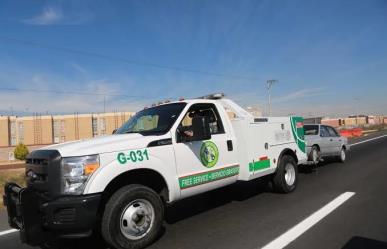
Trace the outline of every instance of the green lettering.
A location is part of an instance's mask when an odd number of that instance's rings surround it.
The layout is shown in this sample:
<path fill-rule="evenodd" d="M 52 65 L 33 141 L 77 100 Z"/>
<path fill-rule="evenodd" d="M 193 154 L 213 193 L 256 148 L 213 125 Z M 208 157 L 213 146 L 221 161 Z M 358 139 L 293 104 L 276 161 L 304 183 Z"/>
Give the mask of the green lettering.
<path fill-rule="evenodd" d="M 118 153 L 117 158 L 117 160 L 120 162 L 118 163 L 125 164 L 127 161 L 125 154 L 121 152 L 122 153 Z"/>
<path fill-rule="evenodd" d="M 137 153 L 138 161 L 143 161 L 144 159 L 143 154 L 141 150 L 137 150 L 136 153 Z"/>
<path fill-rule="evenodd" d="M 147 161 L 148 160 L 149 160 L 147 149 L 145 149 L 143 153 L 145 156 Z"/>
<path fill-rule="evenodd" d="M 118 160 L 120 164 L 125 164 L 129 162 L 130 161 L 134 162 L 134 163 L 138 161 L 139 162 L 146 160 L 149 160 L 147 149 L 143 150 L 141 150 L 129 151 L 125 156 L 125 153 L 121 152 L 117 154 L 117 160 Z"/>
<path fill-rule="evenodd" d="M 136 151 L 131 151 L 129 155 L 132 162 L 136 162 L 137 160 L 137 156 L 135 152 Z"/>

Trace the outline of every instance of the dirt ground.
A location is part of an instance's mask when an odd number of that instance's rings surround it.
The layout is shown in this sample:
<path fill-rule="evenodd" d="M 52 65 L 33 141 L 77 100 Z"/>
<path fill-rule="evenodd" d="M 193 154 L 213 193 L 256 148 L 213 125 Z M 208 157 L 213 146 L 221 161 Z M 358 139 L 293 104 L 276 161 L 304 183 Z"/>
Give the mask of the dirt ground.
<path fill-rule="evenodd" d="M 23 169 L 25 168 L 25 164 L 23 163 L 19 163 L 21 164 L 8 164 L 0 165 L 0 171 L 3 170 L 19 169 Z"/>

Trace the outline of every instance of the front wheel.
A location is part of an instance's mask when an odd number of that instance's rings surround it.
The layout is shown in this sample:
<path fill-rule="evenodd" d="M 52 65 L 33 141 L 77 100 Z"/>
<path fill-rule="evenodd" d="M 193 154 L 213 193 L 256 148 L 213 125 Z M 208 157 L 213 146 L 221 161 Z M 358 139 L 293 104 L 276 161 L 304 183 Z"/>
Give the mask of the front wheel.
<path fill-rule="evenodd" d="M 344 147 L 342 149 L 341 147 L 340 155 L 338 157 L 338 161 L 342 163 L 344 163 L 346 160 L 346 151 Z"/>
<path fill-rule="evenodd" d="M 163 219 L 164 219 L 164 207 L 161 198 L 151 189 L 141 185 L 132 184 L 121 188 L 110 198 L 106 205 L 102 220 L 101 231 L 104 238 L 112 247 L 119 249 L 138 249 L 146 247 L 156 240 L 161 231 Z"/>
<path fill-rule="evenodd" d="M 285 193 L 293 192 L 297 185 L 298 177 L 298 172 L 297 165 L 294 158 L 293 157 L 288 155 L 283 155 L 279 162 L 279 164 L 277 170 L 273 178 L 273 183 L 274 189 L 276 192 Z"/>

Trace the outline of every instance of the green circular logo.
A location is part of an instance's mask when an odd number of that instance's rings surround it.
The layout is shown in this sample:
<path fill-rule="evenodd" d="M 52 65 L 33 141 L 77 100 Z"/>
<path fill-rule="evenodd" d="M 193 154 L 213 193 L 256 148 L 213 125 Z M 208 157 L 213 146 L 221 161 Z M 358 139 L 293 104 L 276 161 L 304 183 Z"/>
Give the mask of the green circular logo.
<path fill-rule="evenodd" d="M 213 167 L 217 163 L 219 155 L 219 152 L 217 147 L 216 144 L 210 141 L 207 141 L 203 143 L 200 150 L 200 156 L 202 164 L 206 167 L 209 168 Z"/>

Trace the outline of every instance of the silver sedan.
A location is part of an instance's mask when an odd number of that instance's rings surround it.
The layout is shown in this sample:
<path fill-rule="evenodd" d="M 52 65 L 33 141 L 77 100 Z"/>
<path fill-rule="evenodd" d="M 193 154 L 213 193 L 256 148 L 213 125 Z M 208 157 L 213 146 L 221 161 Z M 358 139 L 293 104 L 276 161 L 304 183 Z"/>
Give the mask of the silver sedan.
<path fill-rule="evenodd" d="M 345 162 L 346 158 L 346 152 L 351 148 L 346 137 L 342 137 L 333 127 L 325 125 L 317 124 L 305 124 L 304 126 L 306 146 L 307 146 L 307 154 L 310 161 L 316 164 L 324 158 L 327 157 L 332 157 L 336 158 L 339 162 Z"/>

